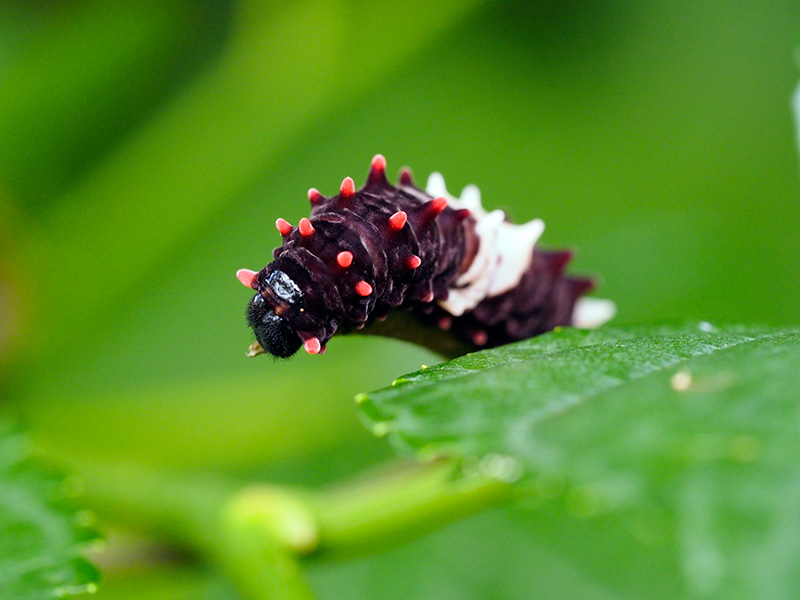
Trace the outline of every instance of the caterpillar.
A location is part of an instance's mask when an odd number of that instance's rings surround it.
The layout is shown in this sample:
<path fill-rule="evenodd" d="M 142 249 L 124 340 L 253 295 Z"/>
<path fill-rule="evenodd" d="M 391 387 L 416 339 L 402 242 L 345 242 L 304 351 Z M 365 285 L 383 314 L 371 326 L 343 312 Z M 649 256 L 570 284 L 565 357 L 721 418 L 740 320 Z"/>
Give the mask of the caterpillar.
<path fill-rule="evenodd" d="M 545 228 L 538 218 L 520 226 L 508 222 L 502 210 L 484 211 L 477 186 L 469 185 L 458 199 L 448 193 L 442 175 L 431 174 L 425 191 L 415 186 L 409 168 L 401 169 L 397 188 L 388 183 L 384 156 L 374 156 L 365 185 L 357 191 L 352 178 L 345 177 L 336 196 L 326 197 L 312 187 L 307 194 L 312 207 L 310 218 L 301 218 L 296 228 L 280 217 L 275 223 L 284 243 L 274 251 L 274 260 L 258 272 L 241 268 L 236 275 L 241 283 L 257 292 L 250 301 L 245 314 L 256 338 L 249 355 L 267 353 L 283 358 L 293 355 L 301 346 L 310 354 L 323 354 L 331 337 L 337 333 L 376 327 L 393 308 L 408 308 L 422 324 L 440 331 L 449 331 L 472 348 L 490 347 L 531 337 L 559 326 L 595 327 L 613 316 L 615 309 L 611 301 L 581 297 L 596 285 L 591 278 L 566 276 L 563 271 L 572 257 L 571 251 L 545 251 L 535 247 Z"/>

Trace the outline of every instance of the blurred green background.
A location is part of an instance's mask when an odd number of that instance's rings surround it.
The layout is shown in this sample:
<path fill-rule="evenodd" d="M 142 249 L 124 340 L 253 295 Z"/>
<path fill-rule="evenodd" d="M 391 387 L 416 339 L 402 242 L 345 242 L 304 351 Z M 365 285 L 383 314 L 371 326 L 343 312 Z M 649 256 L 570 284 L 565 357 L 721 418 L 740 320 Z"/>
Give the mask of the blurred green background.
<path fill-rule="evenodd" d="M 83 460 L 142 461 L 162 467 L 309 484 L 327 483 L 392 455 L 359 424 L 352 398 L 438 357 L 397 341 L 355 337 L 335 338 L 326 357 L 299 355 L 287 363 L 243 356 L 251 339 L 242 315 L 249 295 L 233 278 L 237 268 L 261 269 L 280 240 L 272 224 L 279 215 L 293 222 L 309 212 L 305 192 L 312 185 L 330 196 L 346 174 L 362 184 L 372 155 L 384 153 L 391 173 L 408 164 L 422 183 L 434 169 L 443 173 L 453 194 L 470 182 L 480 186 L 487 208 L 504 208 L 516 220 L 545 219 L 544 245 L 577 249 L 573 270 L 601 275 L 600 295 L 618 302 L 618 323 L 684 318 L 777 324 L 800 323 L 800 186 L 790 99 L 797 78 L 793 56 L 800 29 L 800 5 L 790 0 L 726 2 L 461 1 L 380 3 L 322 0 L 291 3 L 215 0 L 20 2 L 0 6 L 0 383 L 4 404 L 30 424 L 43 451 L 80 469 Z M 495 510 L 378 557 L 311 567 L 312 580 L 323 598 L 524 598 L 535 581 L 541 597 L 602 597 L 567 566 L 522 535 L 507 512 Z M 217 576 L 179 561 L 162 564 L 132 551 L 113 561 L 100 598 L 235 598 Z M 412 572 L 415 586 L 402 585 Z"/>

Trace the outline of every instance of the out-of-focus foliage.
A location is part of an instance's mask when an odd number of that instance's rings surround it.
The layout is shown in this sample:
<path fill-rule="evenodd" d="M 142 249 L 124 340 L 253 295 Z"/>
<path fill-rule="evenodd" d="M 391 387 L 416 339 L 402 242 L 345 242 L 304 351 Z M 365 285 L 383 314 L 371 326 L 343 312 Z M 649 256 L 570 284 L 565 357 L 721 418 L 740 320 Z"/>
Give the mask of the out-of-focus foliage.
<path fill-rule="evenodd" d="M 78 465 L 86 457 L 191 469 L 201 468 L 308 484 L 330 481 L 389 455 L 386 444 L 360 428 L 351 398 L 437 357 L 398 342 L 354 337 L 335 339 L 324 357 L 299 356 L 288 363 L 243 357 L 250 338 L 242 316 L 248 295 L 232 276 L 237 267 L 263 267 L 279 239 L 271 225 L 279 215 L 294 222 L 308 211 L 304 190 L 313 185 L 329 195 L 346 174 L 362 182 L 371 155 L 383 152 L 392 171 L 409 164 L 420 179 L 439 169 L 453 191 L 476 182 L 488 207 L 502 207 L 519 221 L 541 216 L 547 224 L 544 244 L 577 248 L 576 270 L 601 274 L 601 295 L 617 301 L 620 322 L 695 318 L 785 325 L 800 322 L 799 182 L 789 102 L 796 78 L 793 53 L 800 22 L 797 2 L 696 3 L 484 2 L 371 3 L 354 0 L 310 0 L 292 3 L 194 0 L 126 4 L 83 1 L 65 3 L 14 1 L 0 6 L 0 384 L 4 398 L 23 414 L 45 452 Z M 311 567 L 312 580 L 324 597 L 443 598 L 484 594 L 494 598 L 553 597 L 609 597 L 559 554 L 524 535 L 511 515 L 499 511 L 477 517 L 381 556 Z M 131 581 L 165 597 L 223 597 L 209 575 L 155 566 Z M 114 564 L 107 589 L 125 598 L 125 566 Z M 561 576 L 558 583 L 531 576 L 530 564 Z M 440 564 L 465 578 L 442 582 Z"/>
<path fill-rule="evenodd" d="M 31 461 L 29 440 L 0 416 L 0 597 L 22 600 L 40 600 L 77 595 L 96 589 L 97 573 L 82 555 L 86 548 L 86 543 L 93 535 L 82 521 L 87 516 L 64 510 L 63 504 L 69 484 L 42 472 Z"/>

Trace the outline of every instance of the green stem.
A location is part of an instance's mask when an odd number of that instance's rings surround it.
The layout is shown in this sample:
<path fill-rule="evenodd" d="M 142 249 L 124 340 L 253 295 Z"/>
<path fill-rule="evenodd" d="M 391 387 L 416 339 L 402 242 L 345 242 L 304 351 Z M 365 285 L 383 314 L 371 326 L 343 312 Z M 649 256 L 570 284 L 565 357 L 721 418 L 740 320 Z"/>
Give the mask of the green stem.
<path fill-rule="evenodd" d="M 343 486 L 335 490 L 318 492 L 311 497 L 309 503 L 319 528 L 320 551 L 326 555 L 338 556 L 375 551 L 408 539 L 418 537 L 451 522 L 507 500 L 512 492 L 511 486 L 480 474 L 461 476 L 453 461 L 441 460 L 411 467 L 399 472 L 369 480 L 361 484 Z"/>
<path fill-rule="evenodd" d="M 87 489 L 86 500 L 99 511 L 196 551 L 224 569 L 250 599 L 306 599 L 314 597 L 302 576 L 300 556 L 332 557 L 371 552 L 426 533 L 443 525 L 508 499 L 512 493 L 513 487 L 482 474 L 463 476 L 454 461 L 438 460 L 368 477 L 328 490 L 294 491 L 276 486 L 253 486 L 242 489 L 212 478 L 189 477 L 132 465 L 126 467 L 85 464 L 79 469 Z"/>
<path fill-rule="evenodd" d="M 229 501 L 223 513 L 220 523 L 220 535 L 213 556 L 235 582 L 246 597 L 255 600 L 311 600 L 315 597 L 305 580 L 297 556 L 286 542 L 313 545 L 316 533 L 302 506 L 294 502 L 280 490 L 268 488 L 258 488 L 242 492 Z"/>
<path fill-rule="evenodd" d="M 106 463 L 95 461 L 82 461 L 66 465 L 76 474 L 73 487 L 82 491 L 81 501 L 107 518 L 171 543 L 177 543 L 196 552 L 207 553 L 217 545 L 219 518 L 236 489 L 231 483 L 212 476 L 192 476 L 167 470 L 160 470 L 138 463 Z"/>
<path fill-rule="evenodd" d="M 104 516 L 121 521 L 129 526 L 197 553 L 210 562 L 219 565 L 246 596 L 253 600 L 308 600 L 314 597 L 304 580 L 295 549 L 286 543 L 302 546 L 301 537 L 315 534 L 314 530 L 304 526 L 302 507 L 277 488 L 257 488 L 240 490 L 233 484 L 208 475 L 196 476 L 154 469 L 140 464 L 108 464 L 96 462 L 85 462 L 71 465 L 79 475 L 80 487 L 85 488 L 83 500 Z"/>

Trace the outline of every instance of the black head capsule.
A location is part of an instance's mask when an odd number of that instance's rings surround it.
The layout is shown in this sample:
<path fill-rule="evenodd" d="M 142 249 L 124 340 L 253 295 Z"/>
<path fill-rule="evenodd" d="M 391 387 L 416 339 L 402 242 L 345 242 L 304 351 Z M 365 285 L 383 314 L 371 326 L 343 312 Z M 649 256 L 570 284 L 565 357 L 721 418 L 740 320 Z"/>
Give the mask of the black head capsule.
<path fill-rule="evenodd" d="M 301 347 L 302 343 L 295 331 L 288 322 L 277 315 L 264 299 L 260 292 L 251 299 L 247 309 L 247 322 L 253 330 L 257 341 L 265 351 L 277 357 L 284 358 L 290 357 Z"/>
<path fill-rule="evenodd" d="M 280 317 L 265 299 L 266 294 L 277 300 L 280 306 L 287 311 L 298 309 L 302 312 L 304 304 L 303 294 L 295 282 L 284 272 L 276 269 L 268 275 L 264 281 L 264 289 L 260 290 L 257 272 L 241 268 L 236 275 L 242 284 L 259 292 L 251 300 L 248 306 L 246 315 L 248 323 L 253 330 L 257 341 L 263 350 L 277 357 L 284 358 L 291 356 L 298 350 L 302 343 L 295 330 L 288 321 Z"/>

